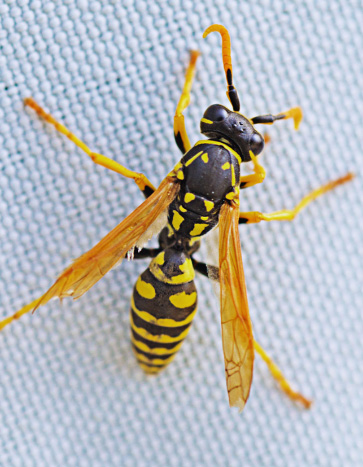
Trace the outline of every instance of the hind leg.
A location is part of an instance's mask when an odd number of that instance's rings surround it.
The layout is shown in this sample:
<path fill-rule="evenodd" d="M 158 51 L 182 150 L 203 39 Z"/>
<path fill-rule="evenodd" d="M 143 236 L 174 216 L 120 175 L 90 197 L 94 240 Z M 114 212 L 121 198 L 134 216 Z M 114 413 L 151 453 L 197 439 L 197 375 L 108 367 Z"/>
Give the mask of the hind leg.
<path fill-rule="evenodd" d="M 301 394 L 293 390 L 290 384 L 284 376 L 281 370 L 271 358 L 264 350 L 257 341 L 254 340 L 254 348 L 255 350 L 266 364 L 269 370 L 274 378 L 278 383 L 283 392 L 288 395 L 288 397 L 294 401 L 301 403 L 306 409 L 310 408 L 312 401 L 306 398 Z"/>

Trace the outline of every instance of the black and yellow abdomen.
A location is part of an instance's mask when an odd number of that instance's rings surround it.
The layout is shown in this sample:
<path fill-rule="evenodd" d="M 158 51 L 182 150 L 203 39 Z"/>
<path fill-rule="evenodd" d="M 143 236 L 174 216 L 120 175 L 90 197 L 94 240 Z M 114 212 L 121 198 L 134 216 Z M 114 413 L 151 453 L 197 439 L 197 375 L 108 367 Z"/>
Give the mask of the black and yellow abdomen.
<path fill-rule="evenodd" d="M 194 269 L 190 258 L 183 249 L 168 248 L 159 254 L 150 264 L 148 269 L 141 274 L 136 283 L 133 292 L 130 315 L 132 346 L 140 366 L 148 373 L 157 373 L 171 362 L 189 331 L 192 321 L 197 310 L 197 294 L 194 282 Z"/>

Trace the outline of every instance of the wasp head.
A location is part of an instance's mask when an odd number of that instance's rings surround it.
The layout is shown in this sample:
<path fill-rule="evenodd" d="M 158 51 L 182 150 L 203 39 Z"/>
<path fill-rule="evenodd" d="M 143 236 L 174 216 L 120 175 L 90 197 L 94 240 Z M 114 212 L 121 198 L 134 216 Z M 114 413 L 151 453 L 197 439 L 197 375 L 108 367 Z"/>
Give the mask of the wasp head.
<path fill-rule="evenodd" d="M 214 104 L 207 108 L 204 114 L 200 124 L 201 133 L 210 138 L 216 139 L 229 145 L 240 154 L 243 163 L 251 160 L 250 151 L 256 156 L 261 153 L 264 147 L 264 138 L 254 127 L 250 120 L 239 113 L 230 110 L 219 104 Z"/>

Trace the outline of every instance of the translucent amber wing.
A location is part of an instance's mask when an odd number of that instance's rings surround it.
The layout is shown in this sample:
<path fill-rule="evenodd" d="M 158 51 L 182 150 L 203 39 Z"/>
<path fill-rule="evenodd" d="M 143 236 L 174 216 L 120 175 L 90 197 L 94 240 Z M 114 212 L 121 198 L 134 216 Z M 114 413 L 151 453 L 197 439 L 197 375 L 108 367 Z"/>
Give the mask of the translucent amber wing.
<path fill-rule="evenodd" d="M 219 245 L 220 304 L 221 310 L 222 336 L 227 386 L 230 406 L 235 406 L 242 410 L 248 398 L 252 381 L 253 371 L 254 353 L 252 327 L 249 314 L 238 227 L 239 213 L 239 208 L 237 204 L 226 204 L 221 209 L 219 220 L 219 228 L 220 232 Z"/>
<path fill-rule="evenodd" d="M 145 234 L 147 230 L 166 209 L 175 197 L 179 189 L 179 185 L 173 178 L 167 177 L 155 192 L 90 250 L 74 261 L 59 277 L 51 287 L 39 300 L 35 308 L 45 304 L 54 297 L 64 298 L 70 296 L 75 299 L 80 297 L 87 291 L 113 267 L 122 261 L 128 251 L 134 247 Z"/>

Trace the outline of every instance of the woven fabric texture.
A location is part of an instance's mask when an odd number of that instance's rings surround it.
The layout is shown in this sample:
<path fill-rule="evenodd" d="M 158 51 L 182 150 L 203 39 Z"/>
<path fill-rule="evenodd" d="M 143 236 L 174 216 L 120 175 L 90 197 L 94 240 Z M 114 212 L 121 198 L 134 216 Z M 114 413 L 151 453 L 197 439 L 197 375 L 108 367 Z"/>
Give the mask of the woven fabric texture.
<path fill-rule="evenodd" d="M 314 201 L 293 223 L 263 223 L 240 228 L 251 315 L 257 339 L 274 358 L 296 388 L 315 401 L 309 412 L 297 407 L 281 393 L 262 361 L 257 358 L 249 403 L 241 415 L 228 407 L 221 345 L 218 301 L 208 280 L 198 276 L 199 310 L 183 348 L 166 372 L 155 378 L 145 376 L 135 362 L 129 339 L 129 300 L 135 279 L 147 266 L 147 260 L 128 262 L 112 271 L 79 301 L 53 302 L 4 329 L 0 335 L 0 466 L 346 466 L 362 465 L 363 400 L 362 347 L 362 182 L 361 178 L 363 105 L 362 2 L 338 0 L 272 1 L 89 0 L 46 1 L 2 0 L 0 6 L 0 312 L 3 318 L 44 292 L 67 264 L 92 246 L 144 200 L 142 194 L 131 181 L 92 163 L 89 158 L 21 102 L 30 95 L 95 150 L 147 175 L 156 186 L 180 158 L 172 133 L 173 114 L 181 92 L 190 49 L 202 51 L 185 120 L 191 141 L 199 140 L 198 123 L 206 107 L 217 102 L 227 105 L 220 39 L 215 33 L 202 40 L 203 29 L 214 23 L 223 24 L 230 30 L 235 83 L 241 98 L 241 110 L 246 116 L 280 112 L 300 104 L 305 114 L 300 130 L 295 133 L 291 120 L 266 127 L 272 139 L 261 159 L 268 173 L 264 183 L 241 193 L 242 210 L 272 211 L 292 207 L 311 189 L 353 170 L 357 179 Z"/>

